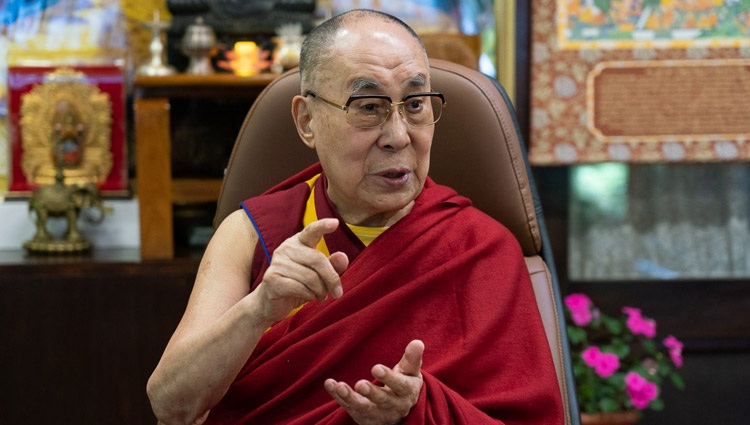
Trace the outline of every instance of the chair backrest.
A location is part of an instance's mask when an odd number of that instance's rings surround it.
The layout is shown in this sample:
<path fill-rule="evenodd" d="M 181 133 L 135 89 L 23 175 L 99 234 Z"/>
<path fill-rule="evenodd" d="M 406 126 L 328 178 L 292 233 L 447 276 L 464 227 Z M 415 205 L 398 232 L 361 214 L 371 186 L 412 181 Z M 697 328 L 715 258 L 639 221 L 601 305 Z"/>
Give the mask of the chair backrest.
<path fill-rule="evenodd" d="M 440 121 L 436 125 L 431 157 L 430 175 L 436 182 L 450 186 L 471 200 L 475 206 L 504 224 L 517 238 L 524 253 L 555 365 L 566 412 L 566 423 L 580 423 L 562 311 L 561 298 L 543 219 L 515 114 L 506 94 L 496 81 L 472 69 L 447 61 L 430 59 L 432 90 L 444 93 L 447 106 Z M 300 141 L 291 116 L 291 100 L 299 91 L 299 71 L 293 69 L 272 82 L 258 97 L 247 115 L 232 152 L 219 199 L 214 223 L 216 227 L 225 217 L 238 208 L 240 201 L 259 194 L 317 160 L 316 155 Z"/>

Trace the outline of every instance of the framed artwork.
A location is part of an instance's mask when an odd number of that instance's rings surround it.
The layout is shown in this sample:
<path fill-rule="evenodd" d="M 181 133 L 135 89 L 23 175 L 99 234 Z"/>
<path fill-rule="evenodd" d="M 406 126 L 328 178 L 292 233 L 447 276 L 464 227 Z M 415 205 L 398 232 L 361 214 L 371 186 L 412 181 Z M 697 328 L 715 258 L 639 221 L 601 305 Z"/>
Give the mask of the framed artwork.
<path fill-rule="evenodd" d="M 55 174 L 61 169 L 66 184 L 95 183 L 104 194 L 123 195 L 127 193 L 128 185 L 125 134 L 125 94 L 123 68 L 116 66 L 36 67 L 32 66 L 11 66 L 8 70 L 8 100 L 9 148 L 8 196 L 26 196 L 38 186 L 55 183 Z"/>
<path fill-rule="evenodd" d="M 636 163 L 745 161 L 750 158 L 750 8 L 749 2 L 723 0 L 694 2 L 658 0 L 531 0 L 530 159 L 534 165 L 555 165 L 610 162 Z"/>

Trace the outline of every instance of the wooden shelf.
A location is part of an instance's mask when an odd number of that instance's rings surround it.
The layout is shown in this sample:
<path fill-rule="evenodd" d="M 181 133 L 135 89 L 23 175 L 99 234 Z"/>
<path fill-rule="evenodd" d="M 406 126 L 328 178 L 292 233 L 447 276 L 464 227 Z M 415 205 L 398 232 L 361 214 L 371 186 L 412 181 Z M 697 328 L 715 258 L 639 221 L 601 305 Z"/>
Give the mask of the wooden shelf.
<path fill-rule="evenodd" d="M 173 179 L 172 184 L 172 196 L 174 204 L 183 205 L 187 204 L 211 202 L 217 201 L 221 189 L 222 179 L 209 179 L 183 178 L 181 179 Z"/>
<path fill-rule="evenodd" d="M 169 76 L 137 76 L 134 82 L 134 106 L 137 191 L 140 208 L 141 244 L 141 257 L 145 259 L 172 258 L 174 253 L 172 205 L 177 204 L 216 202 L 222 182 L 218 179 L 173 179 L 171 165 L 170 100 L 190 98 L 229 99 L 245 99 L 254 100 L 270 82 L 276 78 L 278 74 L 261 74 L 250 77 L 240 77 L 228 74 L 217 74 L 205 76 L 178 74 Z"/>
<path fill-rule="evenodd" d="M 198 98 L 202 97 L 241 98 L 254 98 L 272 81 L 280 74 L 268 73 L 253 76 L 243 77 L 227 74 L 199 75 L 176 74 L 169 76 L 136 76 L 134 85 L 135 98 L 156 98 L 160 97 L 171 98 Z"/>
<path fill-rule="evenodd" d="M 89 252 L 72 254 L 31 254 L 26 251 L 21 249 L 5 250 L 0 250 L 0 267 L 7 269 L 10 266 L 26 267 L 35 269 L 35 272 L 41 272 L 46 268 L 41 266 L 58 265 L 74 265 L 79 268 L 82 264 L 103 263 L 137 263 L 140 259 L 139 252 L 134 248 L 128 248 L 98 249 L 96 248 Z"/>

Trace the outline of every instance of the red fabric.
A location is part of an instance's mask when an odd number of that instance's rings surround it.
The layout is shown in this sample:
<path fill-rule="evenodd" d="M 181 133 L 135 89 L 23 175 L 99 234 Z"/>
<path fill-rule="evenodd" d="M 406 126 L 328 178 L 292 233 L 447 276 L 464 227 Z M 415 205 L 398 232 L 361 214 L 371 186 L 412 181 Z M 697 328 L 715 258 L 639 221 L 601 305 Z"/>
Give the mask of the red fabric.
<path fill-rule="evenodd" d="M 352 419 L 327 393 L 322 384 L 328 377 L 354 384 L 358 379 L 371 379 L 370 368 L 378 362 L 392 367 L 399 361 L 408 342 L 420 338 L 426 345 L 423 364 L 424 385 L 417 404 L 406 418 L 404 424 L 481 424 L 485 423 L 528 424 L 562 424 L 563 412 L 553 365 L 520 247 L 508 230 L 471 206 L 469 201 L 448 188 L 428 181 L 412 212 L 381 235 L 353 261 L 342 277 L 345 292 L 341 299 L 309 303 L 295 315 L 275 325 L 263 337 L 227 394 L 209 415 L 209 423 L 312 424 L 352 424 Z M 290 205 L 304 201 L 294 189 L 286 200 Z M 263 209 L 263 202 L 251 201 L 248 211 Z"/>

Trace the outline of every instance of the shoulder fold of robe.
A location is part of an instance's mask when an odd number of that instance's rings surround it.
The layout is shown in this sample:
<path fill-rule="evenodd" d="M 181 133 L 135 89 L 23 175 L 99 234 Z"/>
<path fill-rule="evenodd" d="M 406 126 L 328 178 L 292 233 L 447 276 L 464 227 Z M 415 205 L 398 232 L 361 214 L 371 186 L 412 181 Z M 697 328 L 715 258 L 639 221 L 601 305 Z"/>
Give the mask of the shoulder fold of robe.
<path fill-rule="evenodd" d="M 344 294 L 339 300 L 310 301 L 293 316 L 274 325 L 263 337 L 221 402 L 212 409 L 207 423 L 353 424 L 351 417 L 327 393 L 322 384 L 328 377 L 354 384 L 358 379 L 373 379 L 369 370 L 376 364 L 396 365 L 410 340 L 419 339 L 425 343 L 422 372 L 425 381 L 418 401 L 403 424 L 562 424 L 563 412 L 555 371 L 527 271 L 519 245 L 508 229 L 472 206 L 469 200 L 428 179 L 411 212 L 392 226 L 359 253 L 342 276 Z M 297 218 L 297 204 L 304 204 L 309 192 L 304 181 L 320 169 L 318 164 L 255 199 L 242 203 L 262 233 L 274 229 L 263 237 L 271 253 L 284 240 L 301 229 L 301 212 Z M 327 242 L 330 252 L 348 249 L 346 234 Z M 279 216 L 279 211 L 295 211 L 292 215 Z M 293 225 L 275 222 L 296 221 Z"/>

